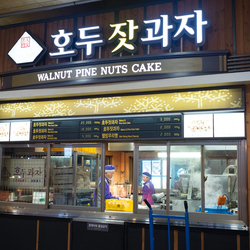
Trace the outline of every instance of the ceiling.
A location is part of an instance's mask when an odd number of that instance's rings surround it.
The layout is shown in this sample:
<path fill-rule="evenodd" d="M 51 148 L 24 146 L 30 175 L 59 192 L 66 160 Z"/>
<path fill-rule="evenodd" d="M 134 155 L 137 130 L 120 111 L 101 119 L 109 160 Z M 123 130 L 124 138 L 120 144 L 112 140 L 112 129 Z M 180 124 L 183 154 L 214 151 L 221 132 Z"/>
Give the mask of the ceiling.
<path fill-rule="evenodd" d="M 69 10 L 73 7 L 77 7 L 81 5 L 102 0 L 0 0 L 0 26 L 12 25 L 13 24 L 25 22 L 42 19 L 51 17 L 52 11 L 54 15 L 62 10 Z"/>

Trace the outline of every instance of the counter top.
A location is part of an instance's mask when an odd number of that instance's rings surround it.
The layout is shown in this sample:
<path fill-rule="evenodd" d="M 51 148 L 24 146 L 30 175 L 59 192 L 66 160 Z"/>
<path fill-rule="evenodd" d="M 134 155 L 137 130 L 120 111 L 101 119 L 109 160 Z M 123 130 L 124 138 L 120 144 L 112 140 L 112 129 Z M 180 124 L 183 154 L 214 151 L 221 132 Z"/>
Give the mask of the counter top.
<path fill-rule="evenodd" d="M 113 224 L 136 223 L 149 224 L 148 214 L 146 208 L 142 205 L 138 205 L 144 207 L 139 210 L 137 214 L 131 212 L 109 211 L 102 212 L 96 211 L 83 211 L 83 207 L 76 207 L 79 209 L 75 209 L 72 207 L 68 207 L 57 209 L 45 209 L 44 205 L 31 206 L 27 206 L 28 204 L 15 204 L 6 206 L 0 206 L 0 215 L 21 216 L 44 217 L 64 219 L 69 219 L 73 221 L 88 222 L 94 221 L 98 221 L 104 223 Z M 249 227 L 241 221 L 237 219 L 238 217 L 234 215 L 229 215 L 213 214 L 204 216 L 204 214 L 200 213 L 189 213 L 189 223 L 190 227 L 203 228 L 217 229 L 228 230 L 235 230 L 248 231 Z M 185 222 L 178 220 L 171 220 L 171 225 L 179 226 L 183 227 Z M 157 218 L 153 221 L 157 224 L 167 224 L 167 220 Z M 164 214 L 162 210 L 157 210 L 157 213 Z M 183 215 L 183 212 L 173 213 L 179 215 Z M 213 219 L 210 219 L 212 215 Z M 211 221 L 217 221 L 215 223 Z"/>

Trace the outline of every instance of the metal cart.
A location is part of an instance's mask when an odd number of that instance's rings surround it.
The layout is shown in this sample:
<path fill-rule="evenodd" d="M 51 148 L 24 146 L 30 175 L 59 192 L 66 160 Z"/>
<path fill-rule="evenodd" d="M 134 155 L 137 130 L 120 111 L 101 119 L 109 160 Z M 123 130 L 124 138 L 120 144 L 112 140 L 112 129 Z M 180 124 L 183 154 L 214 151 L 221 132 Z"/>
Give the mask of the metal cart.
<path fill-rule="evenodd" d="M 153 211 L 150 204 L 149 203 L 145 198 L 144 201 L 148 207 L 149 209 L 149 222 L 150 240 L 150 250 L 154 250 L 154 241 L 153 222 L 153 218 L 166 218 L 168 221 L 168 249 L 170 250 L 170 219 L 184 219 L 185 221 L 185 227 L 186 245 L 186 250 L 190 250 L 190 246 L 189 227 L 189 223 L 188 206 L 187 201 L 184 201 L 185 212 L 185 216 L 164 215 L 153 215 Z"/>

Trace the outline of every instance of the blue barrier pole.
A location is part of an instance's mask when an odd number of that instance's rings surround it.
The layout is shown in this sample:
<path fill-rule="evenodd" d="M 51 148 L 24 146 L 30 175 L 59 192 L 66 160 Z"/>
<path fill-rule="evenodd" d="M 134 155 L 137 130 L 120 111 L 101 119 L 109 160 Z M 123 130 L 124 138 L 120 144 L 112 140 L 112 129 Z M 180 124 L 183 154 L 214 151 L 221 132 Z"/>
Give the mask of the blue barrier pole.
<path fill-rule="evenodd" d="M 153 250 L 154 250 L 154 239 L 153 224 L 153 212 L 151 208 L 150 207 L 149 214 L 149 222 L 150 238 L 150 249 Z"/>
<path fill-rule="evenodd" d="M 189 221 L 188 206 L 186 201 L 184 202 L 185 212 L 185 227 L 186 243 L 186 250 L 190 250 L 190 242 L 189 227 Z"/>
<path fill-rule="evenodd" d="M 153 213 L 152 208 L 151 206 L 147 200 L 148 199 L 144 199 L 145 204 L 148 206 L 149 210 L 149 223 L 150 239 L 150 249 L 153 250 L 154 250 L 154 239 L 153 224 Z"/>
<path fill-rule="evenodd" d="M 168 215 L 153 215 L 153 211 L 151 207 L 151 206 L 145 198 L 144 202 L 145 202 L 149 209 L 149 221 L 150 239 L 150 250 L 154 250 L 154 239 L 153 222 L 153 218 L 166 218 L 168 223 L 168 249 L 171 250 L 170 235 L 170 220 L 171 218 L 176 219 L 184 219 L 185 221 L 185 227 L 186 245 L 186 250 L 190 250 L 190 244 L 189 225 L 189 221 L 188 206 L 187 201 L 184 201 L 185 212 L 185 216 L 178 216 L 172 215 L 174 216 Z"/>
<path fill-rule="evenodd" d="M 169 218 L 167 219 L 168 225 L 168 250 L 171 250 L 171 246 L 170 239 L 171 241 L 170 236 L 170 219 Z"/>
<path fill-rule="evenodd" d="M 185 211 L 185 226 L 186 242 L 186 250 L 190 250 L 190 243 L 189 228 L 189 218 L 188 213 L 189 212 Z"/>

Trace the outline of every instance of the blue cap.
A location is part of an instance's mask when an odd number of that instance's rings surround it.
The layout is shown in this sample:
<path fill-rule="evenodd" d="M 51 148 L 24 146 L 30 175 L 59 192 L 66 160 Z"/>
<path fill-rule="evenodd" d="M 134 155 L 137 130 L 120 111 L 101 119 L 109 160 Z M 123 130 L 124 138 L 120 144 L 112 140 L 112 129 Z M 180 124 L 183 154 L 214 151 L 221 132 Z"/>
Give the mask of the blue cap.
<path fill-rule="evenodd" d="M 147 176 L 151 178 L 151 174 L 147 172 L 143 172 L 142 174 Z"/>
<path fill-rule="evenodd" d="M 105 168 L 105 172 L 114 172 L 115 171 L 115 167 L 112 165 L 106 165 Z"/>

